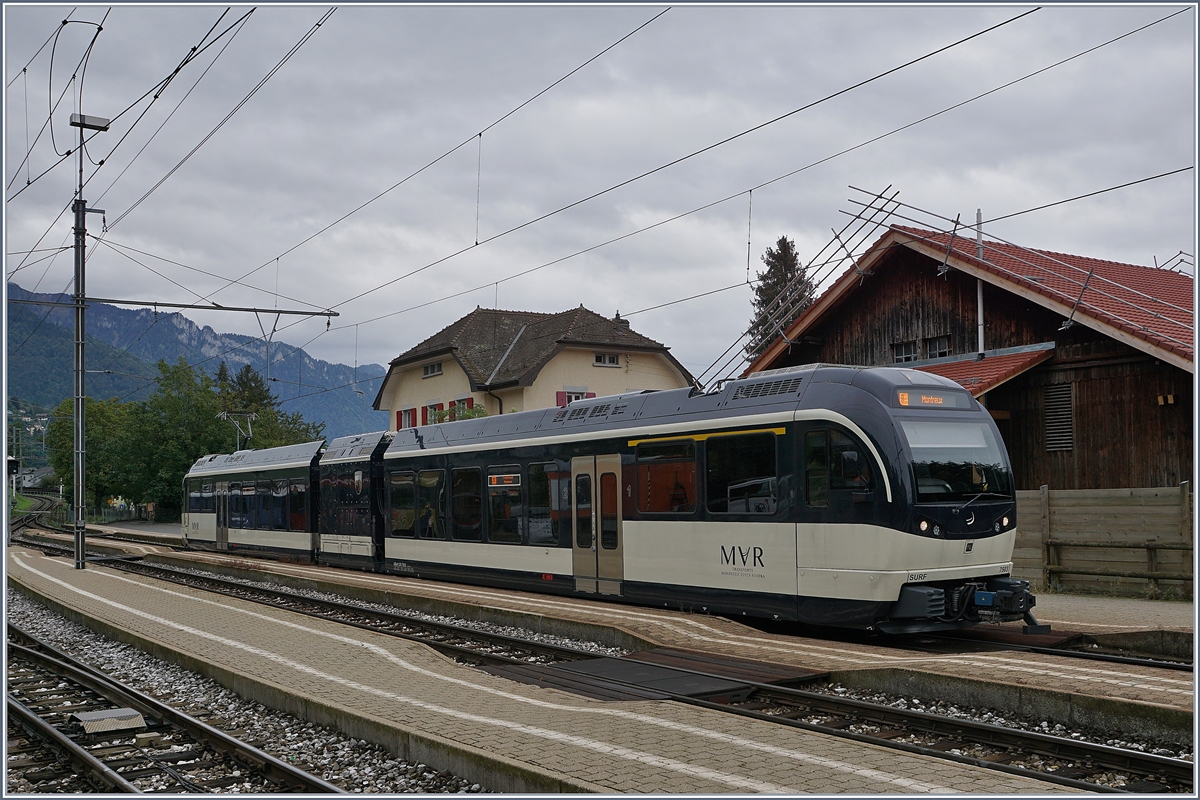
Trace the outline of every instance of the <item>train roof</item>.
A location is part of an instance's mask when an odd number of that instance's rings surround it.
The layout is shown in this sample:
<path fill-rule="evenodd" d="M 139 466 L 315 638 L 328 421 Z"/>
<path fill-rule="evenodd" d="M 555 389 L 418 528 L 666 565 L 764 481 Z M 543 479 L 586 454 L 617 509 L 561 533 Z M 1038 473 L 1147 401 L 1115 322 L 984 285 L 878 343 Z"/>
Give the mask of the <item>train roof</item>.
<path fill-rule="evenodd" d="M 573 401 L 565 407 L 536 410 L 399 430 L 383 457 L 393 459 L 414 451 L 464 447 L 502 441 L 543 438 L 695 422 L 754 417 L 764 420 L 771 415 L 780 415 L 804 408 L 803 399 L 809 385 L 823 383 L 850 385 L 867 392 L 889 404 L 894 389 L 921 386 L 966 391 L 959 384 L 934 374 L 904 368 L 815 364 L 760 372 L 747 378 L 725 382 L 709 393 L 689 388 L 631 393 Z"/>
<path fill-rule="evenodd" d="M 310 442 L 260 450 L 245 450 L 226 455 L 212 455 L 203 457 L 193 464 L 186 477 L 195 477 L 212 474 L 246 472 L 269 468 L 309 467 L 324 445 L 324 439 Z"/>
<path fill-rule="evenodd" d="M 390 441 L 391 432 L 385 431 L 375 432 L 345 436 L 332 440 L 321 460 L 322 465 L 342 462 L 368 460 L 375 449 L 385 440 Z"/>

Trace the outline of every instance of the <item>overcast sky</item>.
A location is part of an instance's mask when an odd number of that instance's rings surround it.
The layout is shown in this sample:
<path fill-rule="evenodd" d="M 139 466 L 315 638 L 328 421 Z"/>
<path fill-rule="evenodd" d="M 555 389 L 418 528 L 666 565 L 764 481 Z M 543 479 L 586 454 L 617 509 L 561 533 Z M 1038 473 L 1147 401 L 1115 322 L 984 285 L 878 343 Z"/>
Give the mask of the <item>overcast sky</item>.
<path fill-rule="evenodd" d="M 88 261 L 88 295 L 191 303 L 228 283 L 157 259 L 161 257 L 230 279 L 268 265 L 213 298 L 226 305 L 334 309 L 341 314 L 324 335 L 325 319 L 307 319 L 275 336 L 330 361 L 384 363 L 478 306 L 553 312 L 582 305 L 607 316 L 629 313 L 746 280 L 748 235 L 751 273 L 761 269 L 760 255 L 782 234 L 793 238 L 803 259 L 813 258 L 865 197 L 850 188 L 899 190 L 899 200 L 948 217 L 995 217 L 1193 165 L 1196 152 L 1196 15 L 1185 6 L 1046 7 L 953 48 L 513 233 L 492 237 L 1026 12 L 1034 6 L 837 7 L 676 6 L 492 128 L 488 126 L 669 7 L 341 6 L 241 109 L 141 204 L 122 217 L 263 80 L 330 7 L 263 7 L 183 69 L 135 126 L 145 100 L 91 142 L 85 198 L 106 211 L 111 245 L 137 248 L 142 266 L 101 244 Z M 73 156 L 14 196 L 74 144 L 79 81 L 69 84 L 96 26 L 72 23 L 34 58 L 64 18 L 103 23 L 86 67 L 81 112 L 113 118 L 170 73 L 193 47 L 224 30 L 250 7 L 233 7 L 205 40 L 224 6 L 7 6 L 4 10 L 6 242 L 8 279 L 38 292 L 70 290 L 72 255 L 38 261 L 19 252 L 70 244 L 70 203 L 77 175 Z M 1195 174 L 1191 171 L 996 223 L 985 230 L 1027 246 L 1147 265 L 1195 250 Z M 748 325 L 751 290 L 743 287 L 631 316 L 634 329 L 664 343 L 694 374 L 700 374 Z M 751 214 L 744 192 L 1182 10 L 1177 16 L 1001 91 L 756 190 Z M 254 315 L 189 311 L 188 317 L 219 330 L 259 335 Z M 485 134 L 315 238 L 296 245 L 487 127 Z M 512 280 L 504 279 L 733 195 L 734 199 Z M 481 286 L 485 288 L 377 321 L 371 319 Z M 374 288 L 466 248 L 465 252 L 383 288 Z M 66 86 L 50 130 L 37 134 Z M 101 235 L 101 218 L 92 215 L 88 233 Z"/>

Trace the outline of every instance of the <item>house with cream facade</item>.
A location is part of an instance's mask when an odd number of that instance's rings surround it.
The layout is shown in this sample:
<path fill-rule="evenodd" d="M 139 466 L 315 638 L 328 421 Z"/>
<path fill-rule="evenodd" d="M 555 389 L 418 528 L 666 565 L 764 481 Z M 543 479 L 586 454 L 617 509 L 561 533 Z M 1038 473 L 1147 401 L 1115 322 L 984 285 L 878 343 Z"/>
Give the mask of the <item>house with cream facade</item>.
<path fill-rule="evenodd" d="M 581 306 L 556 314 L 478 308 L 392 360 L 372 407 L 389 411 L 394 430 L 433 423 L 442 411 L 483 407 L 489 415 L 566 405 L 570 400 L 650 389 L 657 390 L 692 386 L 695 380 L 664 345 L 633 331 L 626 319 L 604 317 Z"/>

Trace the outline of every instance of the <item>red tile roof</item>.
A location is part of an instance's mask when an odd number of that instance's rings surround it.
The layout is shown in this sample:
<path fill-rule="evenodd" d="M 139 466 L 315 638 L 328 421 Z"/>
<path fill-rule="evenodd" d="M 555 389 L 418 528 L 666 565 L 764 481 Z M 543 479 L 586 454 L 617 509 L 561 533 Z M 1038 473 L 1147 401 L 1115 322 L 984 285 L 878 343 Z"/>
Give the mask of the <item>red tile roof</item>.
<path fill-rule="evenodd" d="M 977 397 L 1050 358 L 1055 354 L 1053 348 L 1038 351 L 989 356 L 981 360 L 969 359 L 915 367 L 916 369 L 945 377 L 957 382 Z"/>
<path fill-rule="evenodd" d="M 1061 304 L 1074 308 L 1078 300 L 1077 316 L 1082 314 L 1194 362 L 1194 282 L 1191 277 L 1171 270 L 1140 266 L 1047 251 L 1033 250 L 984 239 L 983 263 L 976 258 L 976 240 L 968 232 L 967 236 L 954 236 L 952 256 L 957 260 L 969 263 Z M 951 234 L 893 225 L 892 230 L 908 234 L 942 253 L 951 249 Z"/>

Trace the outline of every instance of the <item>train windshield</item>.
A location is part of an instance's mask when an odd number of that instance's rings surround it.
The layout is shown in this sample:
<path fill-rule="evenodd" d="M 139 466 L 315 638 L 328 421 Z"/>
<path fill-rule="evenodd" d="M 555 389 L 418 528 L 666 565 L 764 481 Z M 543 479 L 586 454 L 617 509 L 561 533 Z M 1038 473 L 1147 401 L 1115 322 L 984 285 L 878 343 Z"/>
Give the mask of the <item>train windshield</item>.
<path fill-rule="evenodd" d="M 918 502 L 960 502 L 982 495 L 981 500 L 994 496 L 1012 497 L 1012 478 L 994 433 L 986 423 L 973 421 L 951 422 L 911 421 L 899 420 L 912 451 Z"/>

